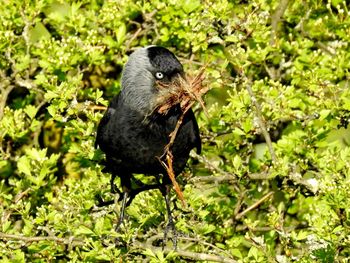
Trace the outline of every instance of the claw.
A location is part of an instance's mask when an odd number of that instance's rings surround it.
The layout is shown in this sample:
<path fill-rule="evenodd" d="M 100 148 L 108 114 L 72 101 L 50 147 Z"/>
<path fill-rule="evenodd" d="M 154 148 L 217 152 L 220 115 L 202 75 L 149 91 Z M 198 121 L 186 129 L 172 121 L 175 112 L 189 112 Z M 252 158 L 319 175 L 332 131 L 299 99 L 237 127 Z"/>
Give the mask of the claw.
<path fill-rule="evenodd" d="M 113 174 L 112 173 L 110 181 L 111 193 L 116 194 L 117 192 L 120 196 L 121 194 L 121 192 L 120 191 L 114 183 L 114 181 L 116 176 L 117 175 Z"/>

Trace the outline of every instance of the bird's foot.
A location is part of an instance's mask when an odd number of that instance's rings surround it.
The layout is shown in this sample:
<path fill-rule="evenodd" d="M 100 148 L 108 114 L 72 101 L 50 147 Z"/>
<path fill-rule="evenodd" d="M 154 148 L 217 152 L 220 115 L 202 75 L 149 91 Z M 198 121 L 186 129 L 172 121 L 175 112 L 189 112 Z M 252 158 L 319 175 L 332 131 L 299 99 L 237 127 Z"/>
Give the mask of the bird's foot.
<path fill-rule="evenodd" d="M 115 201 L 113 200 L 104 201 L 101 197 L 98 201 L 99 202 L 95 205 L 99 208 L 111 205 L 115 203 Z"/>
<path fill-rule="evenodd" d="M 174 222 L 171 220 L 170 219 L 167 225 L 164 230 L 164 237 L 162 249 L 163 247 L 163 250 L 166 245 L 167 244 L 169 231 L 173 232 L 172 233 L 172 237 L 171 237 L 173 245 L 174 250 L 178 249 L 177 248 L 177 241 L 178 233 L 175 226 Z"/>
<path fill-rule="evenodd" d="M 110 183 L 111 189 L 111 193 L 113 194 L 117 194 L 121 195 L 122 193 L 121 192 L 116 185 L 117 184 L 113 184 L 115 183 L 113 182 Z"/>

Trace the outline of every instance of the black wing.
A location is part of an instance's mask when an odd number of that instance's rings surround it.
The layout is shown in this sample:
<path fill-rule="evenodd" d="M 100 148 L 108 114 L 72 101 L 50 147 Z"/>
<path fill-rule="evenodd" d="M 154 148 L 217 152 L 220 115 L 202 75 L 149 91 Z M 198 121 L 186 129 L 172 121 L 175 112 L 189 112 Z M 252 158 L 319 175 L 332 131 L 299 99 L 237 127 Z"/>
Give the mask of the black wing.
<path fill-rule="evenodd" d="M 95 148 L 99 147 L 98 146 L 103 150 L 104 150 L 104 146 L 103 137 L 107 127 L 108 123 L 110 120 L 112 115 L 113 115 L 117 108 L 119 94 L 115 96 L 109 106 L 101 120 L 97 128 L 97 131 L 95 143 Z"/>
<path fill-rule="evenodd" d="M 194 147 L 196 147 L 198 155 L 199 154 L 201 153 L 201 141 L 198 124 L 196 120 L 193 112 L 192 109 L 190 109 L 187 114 L 188 114 L 188 121 L 192 123 L 193 127 L 193 131 L 192 138 L 194 145 Z"/>

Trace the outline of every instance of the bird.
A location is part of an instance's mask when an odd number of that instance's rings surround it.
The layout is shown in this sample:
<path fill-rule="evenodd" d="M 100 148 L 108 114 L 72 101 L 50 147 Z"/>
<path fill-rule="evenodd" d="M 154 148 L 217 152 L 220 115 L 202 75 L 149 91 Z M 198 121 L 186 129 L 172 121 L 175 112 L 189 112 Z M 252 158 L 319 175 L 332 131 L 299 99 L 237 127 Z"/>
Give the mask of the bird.
<path fill-rule="evenodd" d="M 168 222 L 164 232 L 165 240 L 169 228 L 175 233 L 174 221 L 171 213 L 170 202 L 171 181 L 161 161 L 164 160 L 164 150 L 170 140 L 170 135 L 174 130 L 179 118 L 184 117 L 171 148 L 173 159 L 173 168 L 175 176 L 179 175 L 184 169 L 189 158 L 189 154 L 192 149 L 196 149 L 199 155 L 201 151 L 201 141 L 198 124 L 191 108 L 184 114 L 179 103 L 174 105 L 164 114 L 155 111 L 154 107 L 158 92 L 156 84 L 160 82 L 166 84 L 184 76 L 183 66 L 173 53 L 165 47 L 153 45 L 136 49 L 129 57 L 122 72 L 120 93 L 113 97 L 97 128 L 95 147 L 101 149 L 105 154 L 105 170 L 111 173 L 111 192 L 120 194 L 122 203 L 116 232 L 123 222 L 126 207 L 130 205 L 135 196 L 140 192 L 153 189 L 159 189 L 165 200 Z M 147 176 L 154 176 L 158 180 L 156 184 L 144 185 L 134 188 L 132 183 L 135 179 L 133 174 L 143 174 Z M 115 177 L 119 177 L 122 191 L 118 189 L 114 183 Z M 177 242 L 173 240 L 175 247 Z"/>

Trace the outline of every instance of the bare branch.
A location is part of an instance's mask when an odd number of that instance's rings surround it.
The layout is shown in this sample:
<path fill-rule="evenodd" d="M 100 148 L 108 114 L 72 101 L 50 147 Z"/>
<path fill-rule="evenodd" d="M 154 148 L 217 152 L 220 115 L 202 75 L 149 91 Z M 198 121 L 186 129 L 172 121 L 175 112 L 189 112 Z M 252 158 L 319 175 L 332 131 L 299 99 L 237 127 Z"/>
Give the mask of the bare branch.
<path fill-rule="evenodd" d="M 206 168 L 213 172 L 217 172 L 223 176 L 213 176 L 203 177 L 205 176 L 193 178 L 192 181 L 198 181 L 209 182 L 213 182 L 217 183 L 225 181 L 232 181 L 234 187 L 237 192 L 240 192 L 240 189 L 237 184 L 237 178 L 235 175 L 225 171 L 220 168 L 216 166 L 211 162 L 204 156 L 201 156 L 194 152 L 192 152 L 191 155 L 198 159 L 201 162 L 205 164 Z"/>
<path fill-rule="evenodd" d="M 129 50 L 132 43 L 141 33 L 143 31 L 142 27 L 138 28 L 137 30 L 128 41 L 126 44 L 126 50 Z"/>
<path fill-rule="evenodd" d="M 186 114 L 191 108 L 196 101 L 198 101 L 206 114 L 206 110 L 203 101 L 201 97 L 208 91 L 208 87 L 202 85 L 204 78 L 204 72 L 205 68 L 204 66 L 195 77 L 189 76 L 181 77 L 181 76 L 174 81 L 166 84 L 159 82 L 157 84 L 158 91 L 159 94 L 154 104 L 154 109 L 152 112 L 157 112 L 160 114 L 166 114 L 174 105 L 180 105 L 181 110 L 181 114 L 177 121 L 174 130 L 169 135 L 169 143 L 164 148 L 164 154 L 157 158 L 166 170 L 169 177 L 179 198 L 182 202 L 182 205 L 185 206 L 185 202 L 183 194 L 175 178 L 175 174 L 173 168 L 173 156 L 171 152 L 171 149 L 174 143 L 178 132 L 182 124 L 184 118 Z M 163 160 L 165 156 L 165 161 Z"/>
<path fill-rule="evenodd" d="M 24 40 L 26 44 L 26 55 L 29 56 L 30 54 L 30 42 L 29 31 L 31 24 L 28 20 L 23 10 L 21 12 L 21 16 L 25 24 L 22 35 Z"/>
<path fill-rule="evenodd" d="M 246 87 L 250 97 L 256 109 L 256 112 L 258 123 L 265 139 L 267 145 L 273 162 L 276 163 L 277 159 L 273 148 L 271 138 L 268 132 L 266 127 L 264 118 L 263 117 L 261 107 L 256 98 L 252 89 L 251 84 L 251 80 L 246 76 L 243 68 L 237 67 L 234 62 L 235 61 L 233 57 L 229 51 L 225 49 L 225 54 L 231 64 L 235 69 L 235 70 L 241 77 L 246 84 Z"/>
<path fill-rule="evenodd" d="M 28 193 L 32 190 L 31 188 L 27 188 L 26 190 L 21 192 L 16 195 L 13 202 L 16 204 L 17 203 L 24 197 L 28 195 Z"/>
<path fill-rule="evenodd" d="M 1 233 L 0 231 L 0 239 L 5 240 L 17 240 L 26 242 L 30 243 L 44 241 L 55 241 L 53 242 L 69 245 L 69 247 L 81 246 L 85 244 L 82 239 L 78 239 L 73 236 L 72 236 L 68 238 L 61 238 L 54 236 L 24 236 L 11 234 Z"/>
<path fill-rule="evenodd" d="M 192 157 L 197 159 L 204 164 L 206 168 L 210 170 L 211 172 L 220 174 L 222 175 L 216 176 L 206 176 L 194 177 L 190 179 L 190 181 L 195 182 L 199 182 L 218 183 L 228 181 L 230 181 L 234 183 L 235 190 L 239 192 L 240 190 L 237 183 L 237 177 L 234 173 L 230 173 L 216 166 L 211 162 L 204 156 L 199 155 L 195 152 L 191 152 Z M 270 174 L 266 171 L 262 171 L 264 172 L 256 173 L 248 173 L 247 176 L 252 180 L 265 180 L 269 179 Z"/>
<path fill-rule="evenodd" d="M 275 193 L 271 191 L 256 202 L 240 213 L 236 215 L 235 219 L 237 220 L 244 216 L 245 214 L 254 209 L 264 202 Z"/>
<path fill-rule="evenodd" d="M 103 111 L 107 110 L 107 107 L 106 106 L 94 105 L 89 105 L 87 108 L 92 111 Z"/>
<path fill-rule="evenodd" d="M 236 181 L 236 178 L 233 176 L 235 175 L 223 175 L 219 176 L 199 176 L 191 178 L 190 181 L 194 182 L 198 182 L 215 183 L 215 184 L 218 183 L 232 181 Z"/>
<path fill-rule="evenodd" d="M 253 228 L 250 227 L 246 225 L 237 225 L 235 228 L 236 231 L 246 231 L 248 230 L 252 232 L 266 232 L 274 230 L 280 230 L 275 227 L 271 226 L 257 226 Z M 307 226 L 300 224 L 299 225 L 287 227 L 283 227 L 286 232 L 289 232 L 294 231 L 299 229 L 303 229 L 307 228 Z"/>
<path fill-rule="evenodd" d="M 7 99 L 9 95 L 14 88 L 14 86 L 13 85 L 9 85 L 5 88 L 1 87 L 1 92 L 0 109 L 0 121 L 3 117 L 4 113 L 4 109 L 6 105 Z"/>
<path fill-rule="evenodd" d="M 275 11 L 271 17 L 271 28 L 272 26 L 270 41 L 270 45 L 272 45 L 272 47 L 275 43 L 276 36 L 278 29 L 278 24 L 283 16 L 283 15 L 287 8 L 289 0 L 281 0 L 278 6 Z"/>
<path fill-rule="evenodd" d="M 229 257 L 231 257 L 231 256 L 227 251 L 216 246 L 210 243 L 200 239 L 199 238 L 185 237 L 180 236 L 179 238 L 178 236 L 178 239 L 183 240 L 191 241 L 196 242 L 203 245 L 210 247 L 225 254 Z"/>
<path fill-rule="evenodd" d="M 277 158 L 274 151 L 272 144 L 271 138 L 267 130 L 265 123 L 264 116 L 263 118 L 261 107 L 256 98 L 252 89 L 251 85 L 251 81 L 243 75 L 243 76 L 246 80 L 247 84 L 246 86 L 247 90 L 256 109 L 257 120 L 261 130 L 266 142 L 268 148 L 272 159 L 275 164 L 277 162 Z"/>
<path fill-rule="evenodd" d="M 154 253 L 162 252 L 166 254 L 173 253 L 171 252 L 175 253 L 181 257 L 187 258 L 190 259 L 204 261 L 208 261 L 230 263 L 236 263 L 237 261 L 231 258 L 226 257 L 219 255 L 214 255 L 210 254 L 193 252 L 185 250 L 180 249 L 174 250 L 172 248 L 166 247 L 162 248 L 154 246 L 151 244 L 157 239 L 162 238 L 162 235 L 155 235 L 147 240 L 144 244 L 138 241 L 134 241 L 133 245 L 137 248 L 143 250 L 148 249 L 152 251 Z"/>

